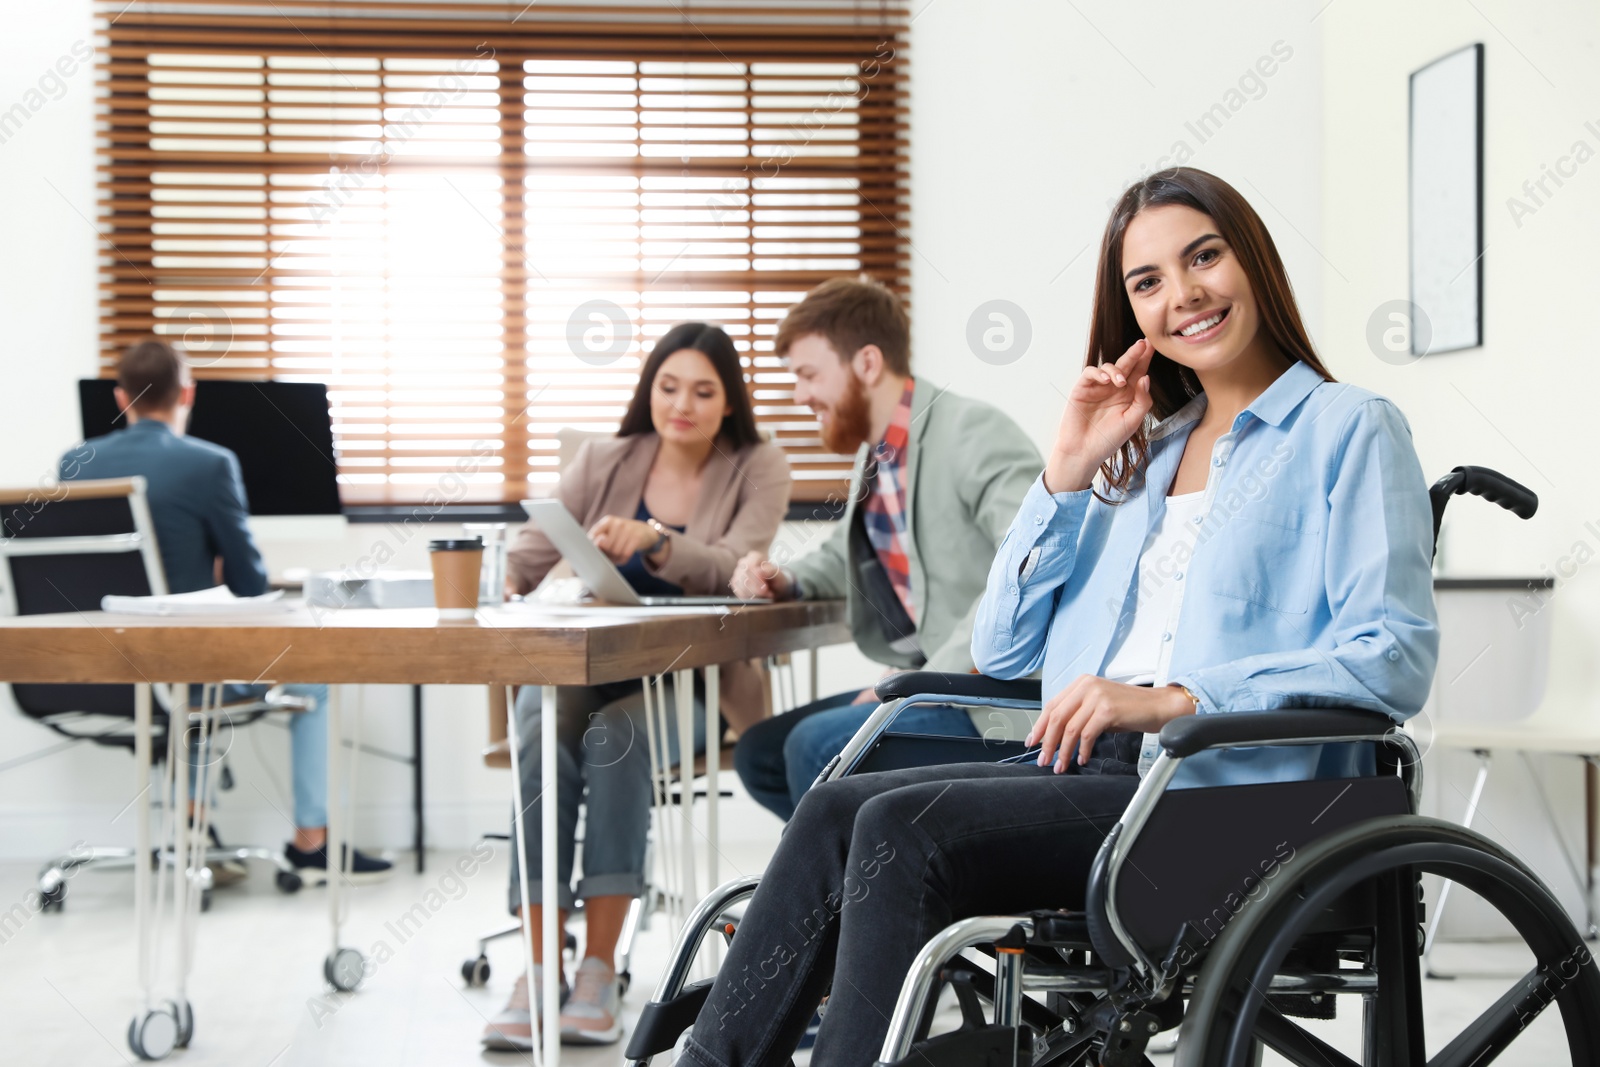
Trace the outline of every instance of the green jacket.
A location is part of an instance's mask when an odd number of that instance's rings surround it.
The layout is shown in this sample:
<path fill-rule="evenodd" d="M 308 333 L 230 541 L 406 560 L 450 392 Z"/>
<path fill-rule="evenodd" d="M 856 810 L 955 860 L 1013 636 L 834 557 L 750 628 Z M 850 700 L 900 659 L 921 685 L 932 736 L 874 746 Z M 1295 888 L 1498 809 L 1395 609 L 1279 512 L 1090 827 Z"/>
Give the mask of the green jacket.
<path fill-rule="evenodd" d="M 863 468 L 871 446 L 864 445 L 856 456 L 845 513 L 820 543 L 785 565 L 809 599 L 844 598 L 854 642 L 867 657 L 892 667 L 959 673 L 972 671 L 971 639 L 974 618 L 995 553 L 1016 515 L 1026 493 L 1044 465 L 1032 441 L 1008 415 L 988 404 L 954 394 L 919 376 L 914 390 L 907 462 L 907 548 L 920 654 L 895 651 L 890 645 L 871 606 L 856 588 L 851 550 L 858 501 L 864 500 Z M 998 722 L 986 712 L 973 717 L 987 737 Z M 855 537 L 856 551 L 871 551 L 860 536 Z M 1010 723 L 1001 733 L 1016 734 L 1016 723 Z"/>

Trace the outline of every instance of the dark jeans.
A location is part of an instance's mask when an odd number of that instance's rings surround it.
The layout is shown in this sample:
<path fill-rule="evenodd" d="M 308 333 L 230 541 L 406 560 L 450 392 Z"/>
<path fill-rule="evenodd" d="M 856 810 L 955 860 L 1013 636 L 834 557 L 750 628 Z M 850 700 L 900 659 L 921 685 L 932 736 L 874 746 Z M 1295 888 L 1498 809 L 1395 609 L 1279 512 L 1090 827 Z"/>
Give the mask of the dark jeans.
<path fill-rule="evenodd" d="M 902 982 L 915 955 L 930 937 L 959 918 L 1043 908 L 1081 908 L 1094 855 L 1134 794 L 1140 734 L 1120 734 L 1100 739 L 1087 765 L 1060 776 L 1034 765 L 958 764 L 853 776 L 817 787 L 805 795 L 746 913 L 686 1047 L 685 1062 L 700 1067 L 778 1067 L 788 1061 L 823 995 L 833 989 L 811 1061 L 814 1067 L 872 1064 L 878 1056 Z"/>
<path fill-rule="evenodd" d="M 832 757 L 838 754 L 879 705 L 876 701 L 852 704 L 858 690 L 830 696 L 755 724 L 742 735 L 735 749 L 735 766 L 748 792 L 766 808 L 786 821 L 793 816 L 797 805 Z M 896 717 L 893 728 L 900 732 L 950 736 L 979 736 L 968 712 L 956 707 L 914 707 Z"/>

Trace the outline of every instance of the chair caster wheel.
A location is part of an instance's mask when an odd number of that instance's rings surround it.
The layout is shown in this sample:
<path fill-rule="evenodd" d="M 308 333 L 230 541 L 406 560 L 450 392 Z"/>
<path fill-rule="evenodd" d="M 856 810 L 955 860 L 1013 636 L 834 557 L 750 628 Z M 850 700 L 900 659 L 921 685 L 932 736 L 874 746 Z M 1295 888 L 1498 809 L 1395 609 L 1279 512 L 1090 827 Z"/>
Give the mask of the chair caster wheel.
<path fill-rule="evenodd" d="M 275 880 L 278 890 L 286 894 L 292 894 L 298 892 L 303 887 L 303 879 L 297 872 L 280 870 L 276 873 Z"/>
<path fill-rule="evenodd" d="M 200 898 L 200 912 L 208 912 L 211 908 L 212 904 L 213 890 L 209 888 L 201 889 Z"/>
<path fill-rule="evenodd" d="M 64 910 L 64 904 L 66 893 L 66 884 L 61 884 L 40 892 L 41 904 L 41 911 L 46 912 Z"/>
<path fill-rule="evenodd" d="M 486 956 L 481 955 L 476 958 L 464 961 L 461 967 L 461 974 L 468 987 L 480 987 L 486 985 L 491 973 L 491 968 Z"/>
<path fill-rule="evenodd" d="M 181 1049 L 189 1046 L 194 1030 L 194 1020 L 192 1006 L 186 1001 L 167 1000 L 163 1002 L 164 1008 L 175 1018 L 177 1027 L 176 1047 Z"/>
<path fill-rule="evenodd" d="M 358 950 L 351 948 L 340 948 L 331 953 L 324 960 L 324 977 L 337 990 L 343 992 L 353 992 L 360 984 L 364 976 L 364 958 Z"/>
<path fill-rule="evenodd" d="M 627 993 L 631 985 L 631 971 L 625 970 L 617 974 L 620 985 L 620 993 L 624 995 Z"/>
<path fill-rule="evenodd" d="M 176 1048 L 179 1034 L 179 1024 L 169 1003 L 135 1017 L 130 1023 L 128 1034 L 129 1047 L 141 1060 L 153 1061 L 165 1059 Z"/>

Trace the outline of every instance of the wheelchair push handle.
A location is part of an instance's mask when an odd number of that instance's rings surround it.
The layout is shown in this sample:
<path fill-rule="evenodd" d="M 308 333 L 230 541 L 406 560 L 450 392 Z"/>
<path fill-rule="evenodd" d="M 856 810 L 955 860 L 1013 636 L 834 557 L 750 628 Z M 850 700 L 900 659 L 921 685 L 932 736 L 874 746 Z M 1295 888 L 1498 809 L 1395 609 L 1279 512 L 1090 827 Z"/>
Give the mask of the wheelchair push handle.
<path fill-rule="evenodd" d="M 1537 512 L 1538 498 L 1534 492 L 1516 481 L 1490 468 L 1475 466 L 1458 466 L 1435 484 L 1434 489 L 1448 495 L 1470 494 L 1482 497 L 1512 512 L 1522 519 L 1530 519 Z"/>

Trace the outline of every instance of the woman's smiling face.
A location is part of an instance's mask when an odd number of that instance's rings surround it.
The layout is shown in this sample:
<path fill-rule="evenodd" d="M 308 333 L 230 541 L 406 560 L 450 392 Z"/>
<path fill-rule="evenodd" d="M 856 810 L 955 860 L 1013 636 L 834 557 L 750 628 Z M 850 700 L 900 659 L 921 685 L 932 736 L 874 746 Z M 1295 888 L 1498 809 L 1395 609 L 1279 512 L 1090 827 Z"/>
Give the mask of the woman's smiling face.
<path fill-rule="evenodd" d="M 1142 332 L 1160 354 L 1195 371 L 1223 368 L 1250 349 L 1258 334 L 1259 314 L 1245 270 L 1211 217 L 1184 205 L 1164 205 L 1145 209 L 1128 224 L 1121 247 L 1124 288 Z"/>

